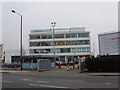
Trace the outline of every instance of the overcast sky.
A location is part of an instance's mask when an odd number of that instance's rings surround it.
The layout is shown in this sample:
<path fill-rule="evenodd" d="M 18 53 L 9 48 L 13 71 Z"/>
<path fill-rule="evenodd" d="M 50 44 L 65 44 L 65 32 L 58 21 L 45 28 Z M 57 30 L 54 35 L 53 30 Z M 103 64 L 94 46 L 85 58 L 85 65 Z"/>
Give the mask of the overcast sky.
<path fill-rule="evenodd" d="M 23 48 L 25 49 L 29 49 L 29 42 L 28 42 L 30 30 L 33 29 L 51 28 L 51 22 L 54 21 L 57 23 L 56 28 L 67 27 L 77 27 L 84 26 L 86 27 L 86 31 L 90 31 L 91 35 L 91 44 L 94 43 L 95 43 L 95 49 L 97 54 L 98 52 L 98 44 L 97 37 L 99 33 L 109 32 L 114 31 L 118 31 L 118 3 L 116 2 L 55 2 L 15 2 L 6 2 L 2 3 L 2 38 L 4 45 L 4 50 L 18 50 L 20 45 L 19 41 L 20 29 L 20 17 L 17 15 L 12 13 L 11 10 L 13 9 L 15 10 L 22 15 L 23 15 Z"/>

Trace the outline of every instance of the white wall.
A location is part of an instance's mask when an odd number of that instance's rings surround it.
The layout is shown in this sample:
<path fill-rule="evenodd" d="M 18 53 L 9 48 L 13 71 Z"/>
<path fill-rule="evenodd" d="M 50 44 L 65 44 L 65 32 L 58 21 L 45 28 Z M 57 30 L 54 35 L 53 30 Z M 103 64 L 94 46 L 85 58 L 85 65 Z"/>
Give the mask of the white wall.
<path fill-rule="evenodd" d="M 11 63 L 11 56 L 19 56 L 20 54 L 20 50 L 6 50 L 5 53 L 5 63 Z M 28 50 L 23 50 L 23 55 L 28 55 Z"/>

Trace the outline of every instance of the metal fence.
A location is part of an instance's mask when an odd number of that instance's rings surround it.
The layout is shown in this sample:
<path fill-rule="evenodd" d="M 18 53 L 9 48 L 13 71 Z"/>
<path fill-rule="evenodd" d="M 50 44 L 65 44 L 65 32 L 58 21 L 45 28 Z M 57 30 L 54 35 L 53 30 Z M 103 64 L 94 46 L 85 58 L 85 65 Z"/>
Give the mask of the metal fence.
<path fill-rule="evenodd" d="M 51 64 L 50 60 L 48 59 L 38 59 L 37 62 L 37 71 L 39 71 L 50 70 L 52 65 Z"/>

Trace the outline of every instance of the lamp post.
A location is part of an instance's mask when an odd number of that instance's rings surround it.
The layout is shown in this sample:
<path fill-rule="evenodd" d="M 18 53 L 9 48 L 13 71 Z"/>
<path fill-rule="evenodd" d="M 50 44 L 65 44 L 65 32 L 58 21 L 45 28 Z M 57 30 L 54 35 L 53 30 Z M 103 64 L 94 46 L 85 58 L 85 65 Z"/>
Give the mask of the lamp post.
<path fill-rule="evenodd" d="M 54 59 L 54 64 L 55 62 L 55 38 L 54 37 L 55 31 L 54 27 L 56 26 L 56 22 L 51 22 L 51 24 L 53 28 L 53 34 L 52 32 L 53 36 L 53 47 Z"/>
<path fill-rule="evenodd" d="M 22 15 L 18 13 L 14 10 L 12 10 L 12 12 L 20 16 L 21 18 L 21 24 L 20 31 L 21 29 L 20 38 L 21 36 L 20 43 L 20 54 L 21 66 L 21 72 L 22 70 Z"/>

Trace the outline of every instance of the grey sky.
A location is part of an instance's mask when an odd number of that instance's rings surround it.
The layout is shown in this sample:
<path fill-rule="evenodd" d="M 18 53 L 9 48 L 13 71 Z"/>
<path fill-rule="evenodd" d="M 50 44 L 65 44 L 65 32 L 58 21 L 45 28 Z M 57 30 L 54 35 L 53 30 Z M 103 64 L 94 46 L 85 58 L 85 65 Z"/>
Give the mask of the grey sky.
<path fill-rule="evenodd" d="M 13 9 L 23 15 L 23 46 L 25 49 L 29 49 L 28 36 L 29 38 L 28 34 L 29 34 L 31 29 L 36 29 L 49 28 L 51 27 L 50 23 L 55 20 L 57 24 L 56 28 L 65 27 L 72 27 L 85 26 L 87 31 L 90 31 L 91 33 L 91 42 L 94 43 L 95 43 L 96 48 L 96 52 L 97 54 L 98 50 L 97 34 L 100 33 L 112 31 L 118 31 L 118 9 L 117 2 L 61 2 L 57 3 L 53 2 L 46 2 L 44 3 L 40 2 L 34 3 L 36 2 L 15 2 L 17 3 L 10 2 L 6 2 L 2 4 L 2 15 L 3 15 L 2 19 L 3 29 L 2 27 L 3 33 L 2 32 L 3 37 L 4 49 L 7 50 L 14 50 L 19 49 L 19 44 L 20 24 L 20 18 L 18 15 L 11 13 L 12 8 Z"/>
<path fill-rule="evenodd" d="M 2 3 L 0 1 L 0 45 L 2 42 Z"/>

